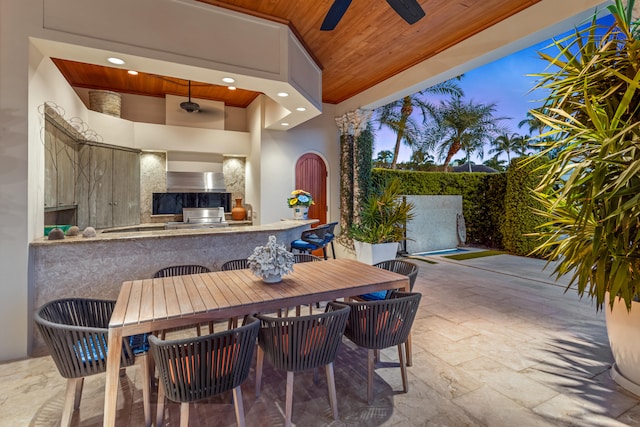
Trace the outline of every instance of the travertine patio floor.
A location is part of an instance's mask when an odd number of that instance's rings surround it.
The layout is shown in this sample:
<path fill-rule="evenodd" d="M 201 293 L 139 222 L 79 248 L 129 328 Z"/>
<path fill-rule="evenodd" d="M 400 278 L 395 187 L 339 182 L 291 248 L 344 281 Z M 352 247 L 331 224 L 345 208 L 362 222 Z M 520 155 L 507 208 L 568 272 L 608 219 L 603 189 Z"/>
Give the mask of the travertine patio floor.
<path fill-rule="evenodd" d="M 486 426 L 494 427 L 557 426 L 640 426 L 640 398 L 621 389 L 610 379 L 609 370 L 612 361 L 602 312 L 597 313 L 590 301 L 579 301 L 574 290 L 564 294 L 564 286 L 549 277 L 550 270 L 543 272 L 544 261 L 507 255 L 497 255 L 465 261 L 453 261 L 440 257 L 430 257 L 436 264 L 417 261 L 420 271 L 415 290 L 423 293 L 422 303 L 413 328 L 414 351 L 413 366 L 409 368 L 409 392 L 403 395 L 396 348 L 384 350 L 376 370 L 375 385 L 376 400 L 370 407 L 366 403 L 366 352 L 355 347 L 345 339 L 335 364 L 340 421 L 332 421 L 323 369 L 316 385 L 313 381 L 313 372 L 299 373 L 295 378 L 293 423 L 299 426 Z M 0 364 L 0 426 L 53 426 L 59 423 L 64 398 L 65 382 L 48 356 Z M 261 396 L 256 399 L 253 393 L 255 378 L 253 369 L 243 389 L 247 426 L 283 426 L 286 374 L 272 370 L 267 361 Z M 133 366 L 121 377 L 117 426 L 142 426 L 143 422 L 139 367 Z M 73 419 L 73 426 L 101 426 L 102 420 L 104 374 L 86 378 L 81 406 Z M 191 426 L 235 426 L 234 410 L 228 395 L 191 406 Z M 165 426 L 179 425 L 179 409 L 177 404 L 168 403 Z"/>

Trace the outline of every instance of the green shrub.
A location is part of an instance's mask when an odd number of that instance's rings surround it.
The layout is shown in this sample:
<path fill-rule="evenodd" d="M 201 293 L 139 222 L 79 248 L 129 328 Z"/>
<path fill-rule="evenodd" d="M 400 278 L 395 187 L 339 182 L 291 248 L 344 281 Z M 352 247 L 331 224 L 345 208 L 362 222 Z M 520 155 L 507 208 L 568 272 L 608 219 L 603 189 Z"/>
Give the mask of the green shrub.
<path fill-rule="evenodd" d="M 544 218 L 536 214 L 533 210 L 542 208 L 541 204 L 534 199 L 532 191 L 538 184 L 543 173 L 541 168 L 549 161 L 542 158 L 538 158 L 532 161 L 527 158 L 517 158 L 512 160 L 507 172 L 507 182 L 504 206 L 505 217 L 502 226 L 503 242 L 505 250 L 518 255 L 529 255 L 539 244 L 538 238 L 527 234 L 539 232 L 539 226 L 546 222 Z"/>

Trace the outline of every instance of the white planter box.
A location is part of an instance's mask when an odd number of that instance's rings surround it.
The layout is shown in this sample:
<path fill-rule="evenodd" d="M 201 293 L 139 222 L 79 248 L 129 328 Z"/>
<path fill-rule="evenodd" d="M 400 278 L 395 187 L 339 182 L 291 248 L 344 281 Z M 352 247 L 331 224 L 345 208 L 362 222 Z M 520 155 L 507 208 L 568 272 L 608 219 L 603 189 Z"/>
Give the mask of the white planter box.
<path fill-rule="evenodd" d="M 640 396 L 640 303 L 636 302 L 632 302 L 632 307 L 630 312 L 627 311 L 624 301 L 616 301 L 612 311 L 608 306 L 605 307 L 607 331 L 611 349 L 615 362 L 611 369 L 611 376 L 620 386 L 637 395 Z M 607 292 L 606 301 L 609 298 Z"/>
<path fill-rule="evenodd" d="M 367 264 L 373 265 L 386 260 L 395 259 L 398 251 L 398 244 L 397 242 L 373 244 L 357 241 L 354 242 L 357 260 Z"/>

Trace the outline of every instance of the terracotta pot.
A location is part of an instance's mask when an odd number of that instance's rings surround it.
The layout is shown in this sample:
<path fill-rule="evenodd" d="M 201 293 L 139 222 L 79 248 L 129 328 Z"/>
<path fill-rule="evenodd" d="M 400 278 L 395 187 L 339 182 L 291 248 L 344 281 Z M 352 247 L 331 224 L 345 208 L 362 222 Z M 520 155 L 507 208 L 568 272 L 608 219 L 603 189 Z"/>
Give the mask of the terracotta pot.
<path fill-rule="evenodd" d="M 236 200 L 235 198 L 236 203 L 235 207 L 232 208 L 231 212 L 231 216 L 232 220 L 237 220 L 235 221 L 244 220 L 246 217 L 246 210 L 242 205 L 242 200 L 241 198 L 237 198 Z"/>

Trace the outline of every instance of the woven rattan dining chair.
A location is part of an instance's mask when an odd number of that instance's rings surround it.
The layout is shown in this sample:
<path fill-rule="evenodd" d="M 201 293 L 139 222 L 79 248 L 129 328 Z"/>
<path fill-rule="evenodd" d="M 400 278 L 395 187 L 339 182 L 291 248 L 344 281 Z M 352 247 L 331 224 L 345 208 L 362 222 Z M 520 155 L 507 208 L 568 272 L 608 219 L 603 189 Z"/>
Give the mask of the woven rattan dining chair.
<path fill-rule="evenodd" d="M 248 268 L 248 259 L 236 259 L 227 261 L 222 264 L 220 268 L 221 271 L 226 271 L 246 269 Z M 228 320 L 228 329 L 233 329 L 231 328 L 237 327 L 238 321 L 238 317 L 233 317 Z"/>
<path fill-rule="evenodd" d="M 163 268 L 155 273 L 153 277 L 155 278 L 166 277 L 178 276 L 185 275 L 207 273 L 211 270 L 207 267 L 199 265 L 177 265 Z"/>
<path fill-rule="evenodd" d="M 201 265 L 176 265 L 163 268 L 155 272 L 152 278 L 161 278 L 178 276 L 207 273 L 211 271 L 209 268 Z M 160 333 L 162 339 L 165 339 L 167 332 L 189 329 L 191 326 L 174 328 L 167 330 L 162 330 Z M 201 324 L 195 324 L 197 336 L 201 335 Z M 209 322 L 209 333 L 213 332 L 213 322 Z"/>
<path fill-rule="evenodd" d="M 406 394 L 408 390 L 408 384 L 404 351 L 404 344 L 408 339 L 421 297 L 421 293 L 411 293 L 394 291 L 388 299 L 376 301 L 356 302 L 345 302 L 351 309 L 345 330 L 345 336 L 357 345 L 368 350 L 367 400 L 370 405 L 373 401 L 373 394 L 374 354 L 375 350 L 381 350 L 393 346 L 397 346 L 402 377 L 403 389 Z"/>
<path fill-rule="evenodd" d="M 273 317 L 259 314 L 255 316 L 262 322 L 258 338 L 259 347 L 256 368 L 256 397 L 260 395 L 261 379 L 265 354 L 275 369 L 287 371 L 285 426 L 289 427 L 291 423 L 293 404 L 293 385 L 294 373 L 325 366 L 331 407 L 334 420 L 338 420 L 338 411 L 333 364 L 340 344 L 350 308 L 340 303 L 328 302 L 326 312 L 310 316 L 294 317 Z"/>
<path fill-rule="evenodd" d="M 383 269 L 407 276 L 409 279 L 410 291 L 413 291 L 419 268 L 415 263 L 398 259 L 393 259 L 384 261 L 374 264 L 375 267 Z M 355 298 L 356 300 L 365 301 L 372 301 L 386 299 L 390 296 L 392 291 L 379 291 L 361 295 Z"/>
<path fill-rule="evenodd" d="M 323 259 L 314 255 L 306 253 L 294 253 L 294 262 L 299 263 L 312 262 L 323 261 Z M 300 316 L 301 313 L 300 306 L 296 306 L 296 316 Z M 309 304 L 309 314 L 313 314 L 313 304 Z M 319 303 L 316 303 L 317 307 L 319 307 Z"/>
<path fill-rule="evenodd" d="M 70 425 L 74 410 L 79 408 L 84 380 L 85 377 L 106 371 L 107 361 L 108 324 L 116 301 L 78 298 L 68 298 L 48 302 L 37 310 L 34 317 L 37 326 L 62 377 L 68 378 L 64 405 L 61 420 L 61 426 L 65 427 Z M 121 367 L 132 366 L 136 360 L 142 361 L 143 377 L 143 406 L 146 425 L 151 426 L 150 401 L 150 370 L 147 360 L 148 343 L 145 334 L 124 338 L 121 356 Z"/>
<path fill-rule="evenodd" d="M 323 259 L 314 255 L 305 253 L 295 253 L 294 256 L 294 262 L 296 263 L 315 262 L 319 261 L 323 261 Z"/>
<path fill-rule="evenodd" d="M 223 271 L 246 269 L 248 268 L 248 261 L 245 257 L 245 259 L 239 259 L 231 260 L 227 261 L 221 265 L 220 270 Z"/>
<path fill-rule="evenodd" d="M 240 327 L 199 337 L 164 341 L 154 336 L 149 337 L 152 354 L 159 373 L 159 382 L 156 427 L 161 427 L 164 419 L 164 411 L 165 397 L 172 401 L 180 403 L 180 427 L 188 427 L 189 404 L 232 390 L 237 422 L 240 427 L 245 425 L 241 385 L 248 377 L 260 323 L 253 316 L 247 316 L 244 325 Z M 216 424 L 212 420 L 211 425 Z"/>

